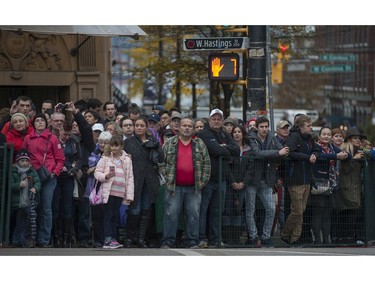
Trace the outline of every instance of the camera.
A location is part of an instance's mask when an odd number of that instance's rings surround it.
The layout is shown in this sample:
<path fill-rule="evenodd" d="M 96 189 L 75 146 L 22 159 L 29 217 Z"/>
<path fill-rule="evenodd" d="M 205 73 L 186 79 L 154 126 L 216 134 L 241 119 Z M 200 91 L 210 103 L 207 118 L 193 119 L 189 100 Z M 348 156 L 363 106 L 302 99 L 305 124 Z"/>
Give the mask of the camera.
<path fill-rule="evenodd" d="M 56 108 L 61 110 L 65 110 L 66 106 L 65 104 L 59 103 Z"/>

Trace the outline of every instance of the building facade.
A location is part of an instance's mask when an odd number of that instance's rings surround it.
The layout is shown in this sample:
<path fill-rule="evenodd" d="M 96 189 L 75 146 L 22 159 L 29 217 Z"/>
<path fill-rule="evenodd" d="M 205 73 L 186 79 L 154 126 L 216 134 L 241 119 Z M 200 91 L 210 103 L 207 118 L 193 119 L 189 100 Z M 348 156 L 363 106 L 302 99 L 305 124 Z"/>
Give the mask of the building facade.
<path fill-rule="evenodd" d="M 65 102 L 88 98 L 97 98 L 102 101 L 111 100 L 111 37 L 88 37 L 84 35 L 61 35 L 41 34 L 0 30 L 0 108 L 9 106 L 9 100 L 14 99 L 21 95 L 30 96 L 39 111 L 43 100 L 50 99 L 56 102 Z M 74 54 L 74 49 L 86 40 Z"/>

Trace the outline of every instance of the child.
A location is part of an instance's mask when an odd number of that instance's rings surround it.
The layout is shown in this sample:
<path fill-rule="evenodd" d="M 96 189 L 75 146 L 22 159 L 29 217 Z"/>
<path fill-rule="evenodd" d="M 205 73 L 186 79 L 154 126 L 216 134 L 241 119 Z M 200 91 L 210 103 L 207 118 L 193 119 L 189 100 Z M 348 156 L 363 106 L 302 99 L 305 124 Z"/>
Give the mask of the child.
<path fill-rule="evenodd" d="M 38 174 L 29 162 L 30 158 L 26 149 L 20 149 L 16 155 L 16 161 L 13 167 L 11 178 L 11 187 L 12 193 L 11 200 L 12 200 L 11 204 L 16 216 L 16 223 L 12 238 L 12 244 L 17 247 L 33 247 L 35 244 L 36 222 L 36 194 L 40 191 L 41 185 Z M 26 242 L 26 236 L 31 235 L 31 243 Z"/>
<path fill-rule="evenodd" d="M 130 156 L 126 152 L 122 150 L 123 146 L 123 140 L 121 136 L 115 136 L 110 139 L 111 154 L 108 156 L 102 156 L 97 165 L 94 174 L 95 178 L 102 183 L 103 193 L 103 221 L 104 243 L 103 248 L 108 249 L 115 249 L 123 246 L 116 241 L 117 231 L 117 224 L 119 215 L 119 211 L 121 204 L 129 205 L 134 200 L 134 181 L 132 163 Z"/>

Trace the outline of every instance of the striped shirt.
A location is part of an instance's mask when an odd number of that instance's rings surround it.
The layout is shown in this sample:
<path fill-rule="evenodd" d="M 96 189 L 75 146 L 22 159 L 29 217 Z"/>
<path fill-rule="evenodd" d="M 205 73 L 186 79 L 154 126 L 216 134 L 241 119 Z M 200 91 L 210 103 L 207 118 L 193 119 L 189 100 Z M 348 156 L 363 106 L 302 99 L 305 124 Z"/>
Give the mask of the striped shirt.
<path fill-rule="evenodd" d="M 115 165 L 115 173 L 114 180 L 113 180 L 110 192 L 110 196 L 114 196 L 124 198 L 125 196 L 125 173 L 122 167 L 122 163 L 120 159 L 119 161 L 116 161 Z"/>

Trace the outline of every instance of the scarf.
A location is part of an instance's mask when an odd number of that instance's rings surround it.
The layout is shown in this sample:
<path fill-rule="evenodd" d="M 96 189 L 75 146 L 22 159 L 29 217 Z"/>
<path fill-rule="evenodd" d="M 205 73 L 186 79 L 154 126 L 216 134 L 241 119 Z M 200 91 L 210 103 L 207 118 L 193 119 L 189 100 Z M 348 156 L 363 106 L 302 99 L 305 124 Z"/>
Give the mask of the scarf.
<path fill-rule="evenodd" d="M 24 208 L 28 207 L 30 202 L 29 197 L 29 180 L 26 180 L 26 186 L 22 188 L 20 188 L 20 193 L 19 208 Z M 28 177 L 27 172 L 29 171 L 30 167 L 23 168 L 18 165 L 18 163 L 16 163 L 16 165 L 18 172 L 20 175 L 21 181 Z"/>
<path fill-rule="evenodd" d="M 333 159 L 329 161 L 329 177 L 331 189 L 334 190 L 337 188 L 337 173 L 335 167 L 335 159 L 334 161 Z M 336 153 L 334 150 L 332 145 L 330 144 L 327 145 L 323 144 L 319 141 L 318 142 L 324 153 L 330 154 L 334 154 Z"/>

